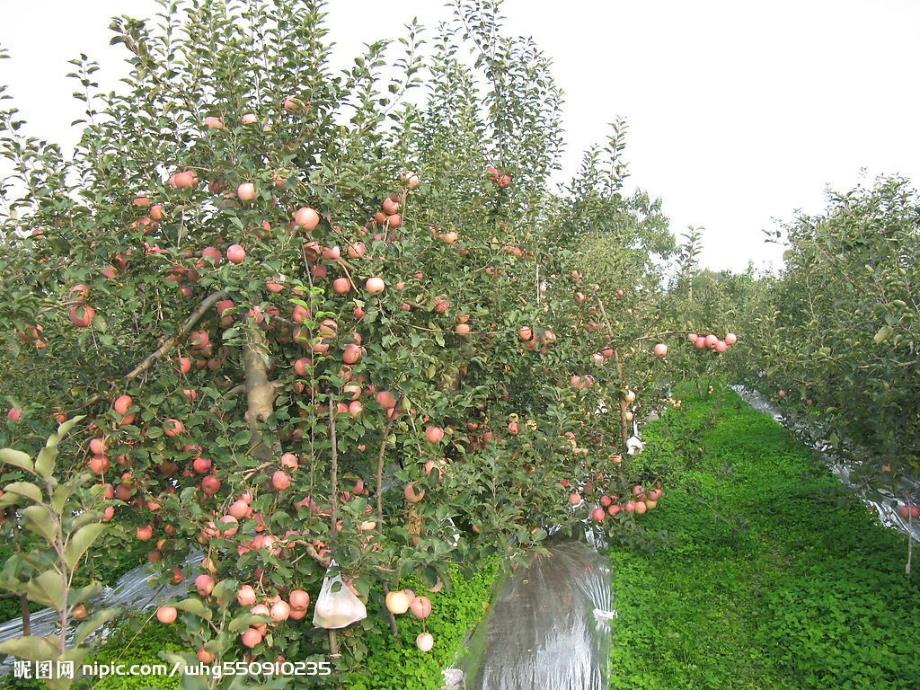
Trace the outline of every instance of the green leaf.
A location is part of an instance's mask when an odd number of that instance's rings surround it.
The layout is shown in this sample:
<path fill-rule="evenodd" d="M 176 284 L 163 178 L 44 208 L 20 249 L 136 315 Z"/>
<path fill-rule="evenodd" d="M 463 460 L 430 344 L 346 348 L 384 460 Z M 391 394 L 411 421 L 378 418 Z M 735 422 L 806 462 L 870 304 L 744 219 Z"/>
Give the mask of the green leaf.
<path fill-rule="evenodd" d="M 8 448 L 0 449 L 0 462 L 24 469 L 34 474 L 34 467 L 30 456 L 24 452 Z"/>
<path fill-rule="evenodd" d="M 217 583 L 212 592 L 211 595 L 218 604 L 223 607 L 235 599 L 236 592 L 238 587 L 238 581 L 231 579 L 224 579 Z"/>
<path fill-rule="evenodd" d="M 98 582 L 93 582 L 83 587 L 75 590 L 71 590 L 68 597 L 68 606 L 74 606 L 79 603 L 87 601 L 98 594 L 102 589 L 102 584 Z"/>
<path fill-rule="evenodd" d="M 45 538 L 48 543 L 53 545 L 57 534 L 57 520 L 53 513 L 44 505 L 33 505 L 24 509 L 22 513 L 27 528 Z"/>
<path fill-rule="evenodd" d="M 42 496 L 40 488 L 34 484 L 27 482 L 13 482 L 5 487 L 5 492 L 12 493 L 28 498 L 33 501 L 39 503 L 42 501 Z"/>
<path fill-rule="evenodd" d="M 73 428 L 76 424 L 85 419 L 86 415 L 78 415 L 60 424 L 57 431 L 57 440 L 55 445 L 67 435 Z"/>
<path fill-rule="evenodd" d="M 93 523 L 84 526 L 77 530 L 71 537 L 65 548 L 64 560 L 71 569 L 75 569 L 79 560 L 93 544 L 106 528 L 106 525 L 99 523 Z"/>
<path fill-rule="evenodd" d="M 38 475 L 47 480 L 52 477 L 56 458 L 58 454 L 58 450 L 56 446 L 58 440 L 56 434 L 48 438 L 48 444 L 39 453 L 35 463 L 35 470 Z M 56 444 L 50 445 L 53 439 Z"/>
<path fill-rule="evenodd" d="M 230 622 L 228 627 L 230 631 L 236 633 L 241 632 L 252 626 L 271 622 L 270 617 L 257 615 L 246 612 L 234 617 Z"/>
<path fill-rule="evenodd" d="M 71 482 L 55 487 L 52 497 L 51 505 L 54 511 L 58 513 L 62 513 L 66 504 L 68 499 L 73 495 L 75 489 Z"/>
<path fill-rule="evenodd" d="M 51 607 L 57 611 L 63 610 L 65 606 L 64 594 L 65 592 L 65 583 L 64 576 L 60 573 L 53 569 L 49 569 L 32 579 L 27 586 L 27 591 L 30 599 L 39 600 L 48 603 Z"/>
<path fill-rule="evenodd" d="M 176 609 L 190 613 L 205 620 L 210 621 L 212 617 L 212 611 L 199 599 L 191 597 L 174 604 L 173 605 Z"/>
<path fill-rule="evenodd" d="M 33 636 L 27 636 L 6 641 L 0 644 L 0 654 L 7 655 L 12 655 L 24 659 L 35 661 L 53 659 L 57 657 L 58 650 L 50 641 L 44 638 Z"/>
<path fill-rule="evenodd" d="M 119 613 L 119 609 L 115 608 L 107 608 L 96 612 L 77 627 L 74 639 L 74 644 L 79 645 L 91 634 L 103 625 L 116 617 Z"/>

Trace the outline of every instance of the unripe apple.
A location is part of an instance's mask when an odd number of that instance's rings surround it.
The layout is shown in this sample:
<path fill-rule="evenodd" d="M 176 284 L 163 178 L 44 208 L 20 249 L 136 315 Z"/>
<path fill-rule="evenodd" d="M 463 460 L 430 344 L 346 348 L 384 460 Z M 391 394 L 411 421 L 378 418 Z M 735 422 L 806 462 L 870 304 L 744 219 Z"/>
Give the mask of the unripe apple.
<path fill-rule="evenodd" d="M 423 632 L 418 635 L 416 639 L 416 645 L 419 650 L 423 652 L 428 652 L 434 647 L 434 638 L 429 632 Z"/>
<path fill-rule="evenodd" d="M 244 202 L 252 202 L 257 198 L 258 194 L 254 183 L 248 182 L 240 184 L 237 189 L 237 197 Z"/>
<path fill-rule="evenodd" d="M 407 612 L 413 599 L 408 596 L 406 592 L 402 590 L 387 592 L 385 603 L 387 610 L 396 615 L 401 615 Z"/>

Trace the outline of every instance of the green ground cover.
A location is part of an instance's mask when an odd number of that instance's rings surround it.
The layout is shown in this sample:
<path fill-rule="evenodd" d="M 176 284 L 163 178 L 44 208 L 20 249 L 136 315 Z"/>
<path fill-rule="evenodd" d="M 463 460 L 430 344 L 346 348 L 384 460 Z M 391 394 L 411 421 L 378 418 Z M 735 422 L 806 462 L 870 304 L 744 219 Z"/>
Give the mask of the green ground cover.
<path fill-rule="evenodd" d="M 649 451 L 635 460 L 665 477 L 666 494 L 658 509 L 643 517 L 646 528 L 662 531 L 662 540 L 652 554 L 619 549 L 611 551 L 617 614 L 613 638 L 611 687 L 637 689 L 872 688 L 920 688 L 920 574 L 905 575 L 906 536 L 880 526 L 873 513 L 845 491 L 815 457 L 769 416 L 754 410 L 729 390 L 720 389 L 710 398 L 693 396 L 688 389 L 682 406 L 646 428 Z"/>

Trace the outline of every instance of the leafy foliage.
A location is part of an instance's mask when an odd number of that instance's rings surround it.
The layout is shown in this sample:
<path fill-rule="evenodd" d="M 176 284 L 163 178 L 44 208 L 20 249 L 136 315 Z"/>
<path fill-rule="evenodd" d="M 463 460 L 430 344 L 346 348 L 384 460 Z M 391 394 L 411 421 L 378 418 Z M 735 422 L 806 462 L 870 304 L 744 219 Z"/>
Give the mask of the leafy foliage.
<path fill-rule="evenodd" d="M 158 580 L 180 582 L 187 553 L 201 547 L 206 587 L 175 605 L 187 657 L 296 659 L 342 650 L 338 670 L 349 670 L 368 645 L 360 638 L 380 632 L 385 592 L 412 578 L 430 587 L 451 582 L 452 565 L 520 558 L 540 547 L 549 526 L 580 523 L 601 496 L 624 496 L 638 479 L 623 458 L 633 414 L 660 406 L 668 395 L 656 382 L 679 373 L 651 347 L 672 332 L 661 306 L 664 266 L 674 249 L 659 202 L 644 192 L 623 196 L 625 123 L 617 122 L 607 146 L 590 151 L 576 180 L 556 193 L 547 180 L 559 163 L 561 96 L 546 56 L 528 39 L 505 36 L 499 2 L 460 0 L 434 36 L 411 23 L 397 40 L 371 43 L 345 72 L 332 72 L 321 1 L 206 2 L 179 0 L 148 22 L 121 16 L 112 22 L 113 42 L 125 46 L 131 70 L 120 93 L 100 95 L 92 78 L 97 66 L 85 55 L 71 62 L 86 113 L 76 154 L 66 160 L 55 145 L 29 138 L 13 106 L 1 113 L 0 151 L 14 172 L 2 185 L 0 291 L 4 304 L 3 393 L 16 410 L 1 430 L 9 446 L 34 447 L 53 422 L 80 412 L 91 418 L 86 434 L 72 441 L 70 457 L 99 476 L 99 511 L 120 530 L 147 544 Z M 262 606 L 287 600 L 296 589 L 317 593 L 330 566 L 372 613 L 345 633 L 311 628 L 305 610 L 272 625 L 235 601 L 234 588 L 251 584 Z M 613 539 L 643 540 L 636 516 L 624 514 L 597 525 Z M 4 476 L 9 493 L 19 476 Z"/>

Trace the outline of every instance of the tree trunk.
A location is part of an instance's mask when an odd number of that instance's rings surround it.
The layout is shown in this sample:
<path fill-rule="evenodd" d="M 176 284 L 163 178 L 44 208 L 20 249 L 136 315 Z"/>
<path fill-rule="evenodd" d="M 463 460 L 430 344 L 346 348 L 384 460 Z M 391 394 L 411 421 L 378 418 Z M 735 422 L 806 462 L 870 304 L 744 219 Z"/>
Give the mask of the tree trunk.
<path fill-rule="evenodd" d="M 245 387 L 247 399 L 247 409 L 245 417 L 252 435 L 251 445 L 253 457 L 263 462 L 269 461 L 275 454 L 276 449 L 264 441 L 262 426 L 273 412 L 273 404 L 277 387 L 275 383 L 269 380 L 268 374 L 270 362 L 269 352 L 264 334 L 256 324 L 250 324 L 250 330 L 244 356 L 245 376 Z"/>

